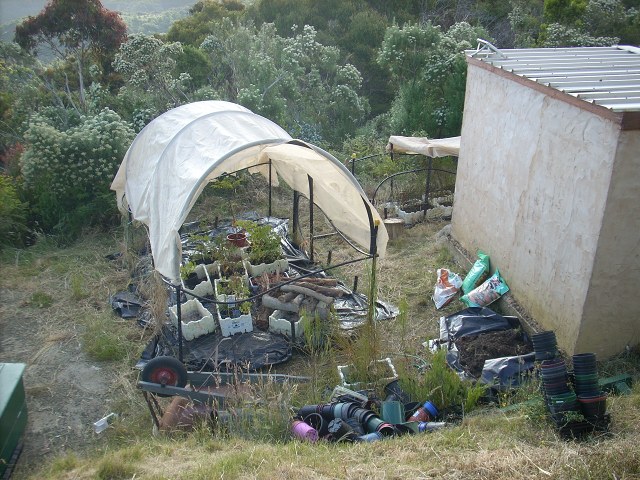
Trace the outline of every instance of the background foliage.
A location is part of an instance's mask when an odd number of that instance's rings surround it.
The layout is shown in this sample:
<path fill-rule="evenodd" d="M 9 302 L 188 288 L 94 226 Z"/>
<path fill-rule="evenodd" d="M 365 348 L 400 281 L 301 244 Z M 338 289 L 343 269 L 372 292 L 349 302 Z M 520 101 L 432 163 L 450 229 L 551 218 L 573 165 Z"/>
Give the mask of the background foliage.
<path fill-rule="evenodd" d="M 0 152 L 4 173 L 14 178 L 15 194 L 26 209 L 29 228 L 51 233 L 65 225 L 107 222 L 114 203 L 108 192 L 109 177 L 120 162 L 132 135 L 166 110 L 191 101 L 214 99 L 237 102 L 279 123 L 294 136 L 325 147 L 341 158 L 382 153 L 389 134 L 423 135 L 434 137 L 458 135 L 461 127 L 466 77 L 465 50 L 474 48 L 477 38 L 488 39 L 500 48 L 585 45 L 638 44 L 640 40 L 640 0 L 512 0 L 501 2 L 482 0 L 323 0 L 202 0 L 195 2 L 187 0 L 54 0 L 44 10 L 45 0 L 7 1 L 0 6 L 6 30 L 15 30 L 15 43 L 0 41 Z M 385 158 L 368 162 L 365 175 L 384 175 L 408 166 Z M 100 212 L 87 212 L 100 204 Z M 41 55 L 45 45 L 51 53 Z"/>

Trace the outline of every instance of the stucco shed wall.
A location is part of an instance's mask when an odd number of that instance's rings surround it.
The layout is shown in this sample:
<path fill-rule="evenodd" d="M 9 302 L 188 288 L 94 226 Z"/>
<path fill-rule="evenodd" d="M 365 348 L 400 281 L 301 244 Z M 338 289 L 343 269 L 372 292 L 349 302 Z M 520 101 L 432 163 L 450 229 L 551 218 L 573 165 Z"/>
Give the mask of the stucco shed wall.
<path fill-rule="evenodd" d="M 492 268 L 498 267 L 518 300 L 542 326 L 555 330 L 560 347 L 573 352 L 580 330 L 580 324 L 598 243 L 620 128 L 613 122 L 469 63 L 461 146 L 455 192 L 455 204 L 452 221 L 452 235 L 469 251 L 483 250 L 491 256 Z"/>
<path fill-rule="evenodd" d="M 640 343 L 640 302 L 637 301 L 640 282 L 640 206 L 637 201 L 640 194 L 640 130 L 621 132 L 615 159 L 603 222 L 581 326 L 576 345 L 576 352 L 593 352 L 605 357 L 621 352 L 627 346 L 633 346 Z"/>

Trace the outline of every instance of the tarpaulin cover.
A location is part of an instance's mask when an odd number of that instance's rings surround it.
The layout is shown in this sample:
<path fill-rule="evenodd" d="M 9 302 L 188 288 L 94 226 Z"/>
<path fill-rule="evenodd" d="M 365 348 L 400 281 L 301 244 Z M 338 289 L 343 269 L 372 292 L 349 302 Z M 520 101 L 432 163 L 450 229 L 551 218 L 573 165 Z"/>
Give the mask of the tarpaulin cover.
<path fill-rule="evenodd" d="M 224 366 L 236 366 L 249 370 L 256 370 L 288 361 L 292 355 L 292 349 L 287 339 L 280 335 L 259 331 L 255 331 L 224 338 L 220 333 L 206 335 L 187 342 L 183 341 L 183 362 L 189 370 L 214 371 Z M 155 346 L 153 353 L 147 355 L 147 359 L 163 355 L 178 356 L 178 341 L 172 329 L 165 327 L 161 336 L 152 342 Z"/>
<path fill-rule="evenodd" d="M 476 335 L 515 328 L 519 326 L 519 320 L 515 317 L 505 317 L 486 307 L 471 307 L 440 319 L 440 334 L 439 343 L 447 345 L 446 361 L 463 379 L 476 380 L 464 370 L 460 363 L 460 355 L 455 340 L 468 336 Z M 502 388 L 508 388 L 518 385 L 522 373 L 532 369 L 535 361 L 535 353 L 525 355 L 492 359 L 486 360 L 480 377 L 482 382 Z"/>
<path fill-rule="evenodd" d="M 533 370 L 535 363 L 535 352 L 525 355 L 498 358 L 486 360 L 481 375 L 480 381 L 485 384 L 496 387 L 500 389 L 515 387 L 520 384 L 524 373 Z"/>
<path fill-rule="evenodd" d="M 512 322 L 508 319 L 486 307 L 471 307 L 445 317 L 440 318 L 440 342 L 453 341 L 464 336 L 475 335 L 486 332 L 502 330 L 513 328 Z"/>
<path fill-rule="evenodd" d="M 131 292 L 124 291 L 120 292 L 117 292 L 109 298 L 112 307 L 116 314 L 123 318 L 134 318 L 138 316 L 144 302 L 139 296 Z"/>
<path fill-rule="evenodd" d="M 387 149 L 397 153 L 421 154 L 431 157 L 459 156 L 461 137 L 452 137 L 440 139 L 429 139 L 425 137 L 390 136 Z"/>
<path fill-rule="evenodd" d="M 271 160 L 273 169 L 272 182 L 276 186 L 279 175 L 289 186 L 309 196 L 309 176 L 313 179 L 315 203 L 345 235 L 368 251 L 370 246 L 369 211 L 378 225 L 377 240 L 377 252 L 382 257 L 385 253 L 388 236 L 379 214 L 369 201 L 356 179 L 343 164 L 322 149 L 291 138 L 289 134 L 276 124 L 239 105 L 220 101 L 203 101 L 184 105 L 170 110 L 152 121 L 138 134 L 126 154 L 111 186 L 116 192 L 118 205 L 122 212 L 130 211 L 134 219 L 148 226 L 151 248 L 156 270 L 177 285 L 180 280 L 180 242 L 178 231 L 205 186 L 222 174 L 253 166 L 250 172 L 263 174 L 268 179 L 269 165 L 258 165 Z"/>

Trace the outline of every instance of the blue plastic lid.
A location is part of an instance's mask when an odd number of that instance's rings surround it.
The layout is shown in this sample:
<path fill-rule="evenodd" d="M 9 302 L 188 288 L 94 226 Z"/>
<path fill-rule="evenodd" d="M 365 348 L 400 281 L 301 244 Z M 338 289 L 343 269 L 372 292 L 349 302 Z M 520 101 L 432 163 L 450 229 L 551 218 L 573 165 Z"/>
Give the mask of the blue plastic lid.
<path fill-rule="evenodd" d="M 438 416 L 438 411 L 434 404 L 429 401 L 426 401 L 423 406 L 431 415 L 434 418 Z"/>

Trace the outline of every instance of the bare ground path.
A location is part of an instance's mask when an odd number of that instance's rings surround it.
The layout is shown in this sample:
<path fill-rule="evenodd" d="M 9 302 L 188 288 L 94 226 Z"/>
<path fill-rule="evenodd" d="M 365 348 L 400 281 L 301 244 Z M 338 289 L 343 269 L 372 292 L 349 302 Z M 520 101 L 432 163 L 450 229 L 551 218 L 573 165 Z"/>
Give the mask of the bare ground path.
<path fill-rule="evenodd" d="M 22 454 L 12 478 L 16 479 L 27 478 L 54 457 L 64 452 L 80 452 L 103 441 L 93 430 L 93 423 L 109 412 L 118 369 L 115 363 L 93 360 L 83 348 L 87 326 L 109 312 L 107 298 L 113 287 L 100 282 L 98 272 L 83 271 L 82 264 L 87 260 L 91 260 L 90 268 L 105 266 L 101 249 L 91 251 L 87 259 L 87 244 L 68 250 L 48 250 L 37 256 L 18 257 L 13 262 L 0 264 L 3 273 L 0 277 L 0 362 L 27 364 L 23 380 L 27 399 L 28 421 Z"/>

